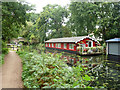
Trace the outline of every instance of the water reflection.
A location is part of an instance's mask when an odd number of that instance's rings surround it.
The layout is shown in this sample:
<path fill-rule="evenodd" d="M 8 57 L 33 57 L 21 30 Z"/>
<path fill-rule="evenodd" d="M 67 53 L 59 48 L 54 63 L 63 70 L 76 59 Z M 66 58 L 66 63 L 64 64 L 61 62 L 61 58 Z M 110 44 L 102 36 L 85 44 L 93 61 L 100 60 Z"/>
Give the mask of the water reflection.
<path fill-rule="evenodd" d="M 111 88 L 118 88 L 119 90 L 120 86 L 120 62 L 115 61 L 111 60 L 107 60 L 107 57 L 105 55 L 91 56 L 79 56 L 75 54 L 65 53 L 64 53 L 61 58 L 63 58 L 67 59 L 67 62 L 66 63 L 70 66 L 76 66 L 77 64 L 81 64 L 82 66 L 86 68 L 87 67 L 86 73 L 91 76 L 94 76 L 95 78 L 95 80 L 90 83 L 92 84 L 89 84 L 93 87 L 98 86 L 96 87 Z"/>
<path fill-rule="evenodd" d="M 91 86 L 102 86 L 110 88 L 120 88 L 120 65 L 119 67 L 120 63 L 119 62 L 115 62 L 108 60 L 104 60 L 103 65 L 103 67 L 98 70 L 94 70 L 93 72 L 89 72 L 93 74 L 91 75 L 95 75 L 94 76 L 99 78 L 95 81 L 93 82 L 92 82 Z M 97 71 L 98 75 L 96 73 Z"/>
<path fill-rule="evenodd" d="M 96 87 L 94 86 L 109 88 L 120 88 L 120 62 L 108 60 L 107 59 L 105 55 L 100 55 L 98 56 L 85 56 L 77 57 L 77 61 L 81 62 L 79 63 L 81 64 L 85 67 L 88 67 L 88 69 L 87 73 L 90 75 L 95 77 L 97 79 L 91 83 L 91 87 L 92 86 Z M 69 59 L 69 60 L 71 64 L 71 59 Z M 76 61 L 75 59 L 74 63 L 75 65 Z M 71 58 L 70 56 L 69 58 Z"/>

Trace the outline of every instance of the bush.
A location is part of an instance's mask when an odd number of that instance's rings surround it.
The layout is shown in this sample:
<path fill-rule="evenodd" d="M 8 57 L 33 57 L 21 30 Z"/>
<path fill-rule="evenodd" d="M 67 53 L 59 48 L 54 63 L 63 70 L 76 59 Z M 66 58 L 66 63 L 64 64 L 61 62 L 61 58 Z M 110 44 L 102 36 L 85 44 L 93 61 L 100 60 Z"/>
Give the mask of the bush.
<path fill-rule="evenodd" d="M 4 64 L 4 58 L 5 54 L 1 54 L 0 57 L 0 61 L 1 59 L 0 64 L 0 65 Z"/>
<path fill-rule="evenodd" d="M 9 51 L 5 42 L 2 41 L 2 54 L 8 54 L 8 50 Z"/>
<path fill-rule="evenodd" d="M 2 53 L 4 54 L 8 54 L 8 48 L 2 48 Z"/>
<path fill-rule="evenodd" d="M 17 53 L 19 54 L 22 59 L 23 68 L 22 79 L 26 88 L 58 88 L 84 88 L 89 88 L 89 86 L 88 85 L 91 80 L 91 79 L 87 74 L 86 75 L 84 70 L 79 64 L 77 67 L 73 67 L 73 69 L 67 69 L 69 68 L 65 62 L 64 63 L 64 59 L 62 60 L 60 59 L 62 54 L 58 54 L 54 55 L 49 53 L 46 54 L 42 52 L 41 54 L 37 54 L 25 52 L 22 52 L 18 51 Z"/>

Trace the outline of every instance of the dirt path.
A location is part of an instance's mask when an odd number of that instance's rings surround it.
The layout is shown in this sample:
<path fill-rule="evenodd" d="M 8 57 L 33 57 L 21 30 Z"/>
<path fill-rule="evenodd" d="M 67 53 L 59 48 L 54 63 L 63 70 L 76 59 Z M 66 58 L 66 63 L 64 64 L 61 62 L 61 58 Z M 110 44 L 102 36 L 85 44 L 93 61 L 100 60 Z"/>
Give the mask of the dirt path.
<path fill-rule="evenodd" d="M 5 56 L 5 61 L 3 65 L 2 66 L 2 88 L 23 88 L 23 83 L 21 78 L 22 74 L 22 66 L 20 57 L 17 55 L 15 51 L 10 51 L 8 55 Z M 1 75 L 1 71 L 0 73 Z"/>

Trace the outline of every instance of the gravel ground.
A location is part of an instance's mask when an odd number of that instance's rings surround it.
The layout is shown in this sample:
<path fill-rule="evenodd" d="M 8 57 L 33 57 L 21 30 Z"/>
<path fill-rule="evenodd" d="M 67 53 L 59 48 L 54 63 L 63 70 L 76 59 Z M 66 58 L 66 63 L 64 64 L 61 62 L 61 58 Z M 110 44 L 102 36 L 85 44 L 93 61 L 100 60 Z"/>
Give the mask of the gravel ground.
<path fill-rule="evenodd" d="M 21 76 L 22 76 L 22 65 L 20 57 L 17 55 L 15 51 L 11 51 L 7 54 L 9 55 L 6 55 L 4 60 L 6 61 L 4 63 L 0 69 L 2 68 L 2 70 L 0 70 L 0 75 L 1 76 L 2 74 L 2 78 L 0 78 L 0 85 L 1 85 L 0 88 L 1 90 L 1 86 L 3 88 L 23 88 L 23 84 Z M 2 86 L 1 84 L 2 83 Z"/>

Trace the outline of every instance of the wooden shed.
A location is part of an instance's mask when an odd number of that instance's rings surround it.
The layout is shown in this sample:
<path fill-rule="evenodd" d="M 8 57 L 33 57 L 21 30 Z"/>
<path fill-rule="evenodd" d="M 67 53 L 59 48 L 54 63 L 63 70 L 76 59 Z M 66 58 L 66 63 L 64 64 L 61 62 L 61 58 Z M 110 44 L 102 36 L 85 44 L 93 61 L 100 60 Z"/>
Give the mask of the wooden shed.
<path fill-rule="evenodd" d="M 119 55 L 120 57 L 120 38 L 113 38 L 115 39 L 106 40 L 107 46 L 107 50 L 106 48 L 107 52 L 105 52 L 109 55 Z"/>

